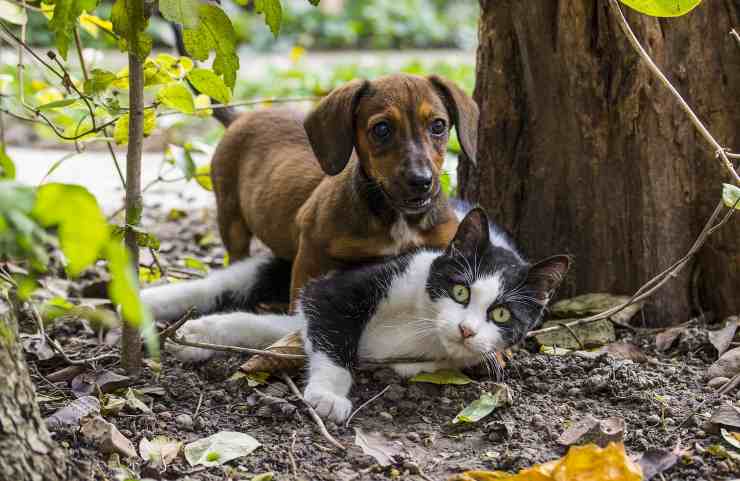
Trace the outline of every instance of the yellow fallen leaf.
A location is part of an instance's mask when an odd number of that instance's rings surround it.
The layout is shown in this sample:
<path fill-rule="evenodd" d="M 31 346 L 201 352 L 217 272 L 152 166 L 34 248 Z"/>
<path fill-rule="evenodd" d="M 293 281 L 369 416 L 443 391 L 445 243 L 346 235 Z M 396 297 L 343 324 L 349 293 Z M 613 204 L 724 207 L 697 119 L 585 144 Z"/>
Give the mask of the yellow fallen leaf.
<path fill-rule="evenodd" d="M 452 477 L 448 481 L 497 481 L 501 480 L 510 481 L 641 481 L 643 477 L 641 468 L 627 456 L 623 443 L 611 443 L 605 448 L 601 448 L 593 444 L 582 446 L 573 446 L 563 458 L 522 470 L 516 474 L 510 474 L 499 471 L 469 471 Z"/>

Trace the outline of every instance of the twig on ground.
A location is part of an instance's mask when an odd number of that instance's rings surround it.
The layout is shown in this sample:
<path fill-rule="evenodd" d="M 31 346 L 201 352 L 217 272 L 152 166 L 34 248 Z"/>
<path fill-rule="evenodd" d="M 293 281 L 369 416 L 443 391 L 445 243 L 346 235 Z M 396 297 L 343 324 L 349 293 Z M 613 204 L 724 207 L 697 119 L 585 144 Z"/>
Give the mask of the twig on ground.
<path fill-rule="evenodd" d="M 304 404 L 307 408 L 311 416 L 318 426 L 321 433 L 332 445 L 343 451 L 347 449 L 335 439 L 328 431 L 324 423 L 310 404 L 306 402 L 301 393 L 290 377 L 286 374 L 282 373 L 281 377 L 289 386 L 294 395 L 296 395 Z"/>
<path fill-rule="evenodd" d="M 118 359 L 119 355 L 115 353 L 109 353 L 85 359 L 70 359 L 59 343 L 46 334 L 45 337 L 47 341 L 54 351 L 56 351 L 63 359 L 67 363 L 71 365 L 87 365 L 107 359 Z"/>
<path fill-rule="evenodd" d="M 202 390 L 199 397 L 199 400 L 197 404 L 196 409 L 194 412 L 193 419 L 197 418 L 200 412 L 200 408 L 201 408 L 204 396 L 204 392 Z"/>
<path fill-rule="evenodd" d="M 189 320 L 192 314 L 196 310 L 192 306 L 179 320 L 172 324 L 168 326 L 163 330 L 159 334 L 160 344 L 166 340 L 172 336 L 183 324 Z"/>
<path fill-rule="evenodd" d="M 735 375 L 723 386 L 718 390 L 718 394 L 723 395 L 729 393 L 733 389 L 737 387 L 740 382 L 740 373 Z"/>
<path fill-rule="evenodd" d="M 303 360 L 307 357 L 301 354 L 289 354 L 256 349 L 233 346 L 221 345 L 188 341 L 172 335 L 168 341 L 178 344 L 191 347 L 195 347 L 212 350 L 229 352 L 253 354 L 262 355 L 286 359 Z"/>
<path fill-rule="evenodd" d="M 348 428 L 350 423 L 356 414 L 362 409 L 383 395 L 392 386 L 387 385 L 383 390 L 366 401 L 353 411 L 348 418 L 344 426 Z"/>
<path fill-rule="evenodd" d="M 289 460 L 291 467 L 291 472 L 294 477 L 297 475 L 297 467 L 294 455 L 297 431 L 293 431 L 291 444 L 288 452 Z"/>

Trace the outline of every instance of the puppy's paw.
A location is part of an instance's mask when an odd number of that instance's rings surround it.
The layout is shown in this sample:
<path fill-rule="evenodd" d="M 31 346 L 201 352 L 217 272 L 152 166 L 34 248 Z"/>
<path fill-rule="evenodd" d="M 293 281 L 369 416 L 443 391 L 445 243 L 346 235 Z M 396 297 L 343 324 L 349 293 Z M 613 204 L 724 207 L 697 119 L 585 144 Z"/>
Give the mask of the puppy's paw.
<path fill-rule="evenodd" d="M 342 424 L 347 419 L 351 413 L 352 405 L 351 401 L 345 397 L 340 396 L 326 390 L 311 389 L 309 385 L 304 394 L 304 398 L 308 404 L 312 406 L 320 417 L 331 420 L 338 424 Z"/>
<path fill-rule="evenodd" d="M 187 322 L 177 330 L 176 336 L 187 341 L 206 343 L 216 343 L 213 338 L 213 333 L 219 329 L 213 322 L 209 322 L 209 318 L 199 318 Z M 216 355 L 217 351 L 181 345 L 169 342 L 167 346 L 167 350 L 174 354 L 180 360 L 186 362 L 202 362 Z"/>

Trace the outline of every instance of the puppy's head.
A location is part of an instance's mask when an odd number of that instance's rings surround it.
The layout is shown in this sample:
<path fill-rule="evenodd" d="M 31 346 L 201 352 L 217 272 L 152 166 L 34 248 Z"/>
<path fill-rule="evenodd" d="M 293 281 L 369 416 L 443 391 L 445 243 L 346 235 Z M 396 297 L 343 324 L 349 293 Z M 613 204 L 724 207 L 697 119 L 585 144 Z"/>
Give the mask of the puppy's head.
<path fill-rule="evenodd" d="M 332 91 L 306 118 L 304 126 L 315 154 L 325 172 L 330 175 L 337 175 L 346 166 L 354 148 L 365 173 L 378 184 L 389 202 L 399 211 L 409 214 L 424 213 L 442 189 L 439 180 L 450 130 L 455 125 L 462 149 L 469 159 L 475 163 L 478 119 L 478 109 L 473 100 L 452 82 L 437 76 L 421 77 L 400 74 L 381 78 L 372 81 L 356 80 Z"/>

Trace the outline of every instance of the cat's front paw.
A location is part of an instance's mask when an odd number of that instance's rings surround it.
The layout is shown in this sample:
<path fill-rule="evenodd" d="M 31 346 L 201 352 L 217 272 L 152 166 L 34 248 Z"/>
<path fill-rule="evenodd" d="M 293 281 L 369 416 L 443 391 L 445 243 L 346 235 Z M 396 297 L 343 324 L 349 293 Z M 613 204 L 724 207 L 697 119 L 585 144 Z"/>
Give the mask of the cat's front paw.
<path fill-rule="evenodd" d="M 308 404 L 312 406 L 320 417 L 334 421 L 338 424 L 342 424 L 350 415 L 352 407 L 351 401 L 345 397 L 340 396 L 326 390 L 312 389 L 309 385 L 304 394 L 304 398 Z"/>
<path fill-rule="evenodd" d="M 219 328 L 206 317 L 190 320 L 178 329 L 175 335 L 184 340 L 192 342 L 209 343 L 214 343 L 212 333 Z M 216 351 L 172 343 L 167 344 L 167 350 L 173 354 L 180 360 L 186 362 L 201 362 L 211 358 L 216 354 Z"/>

